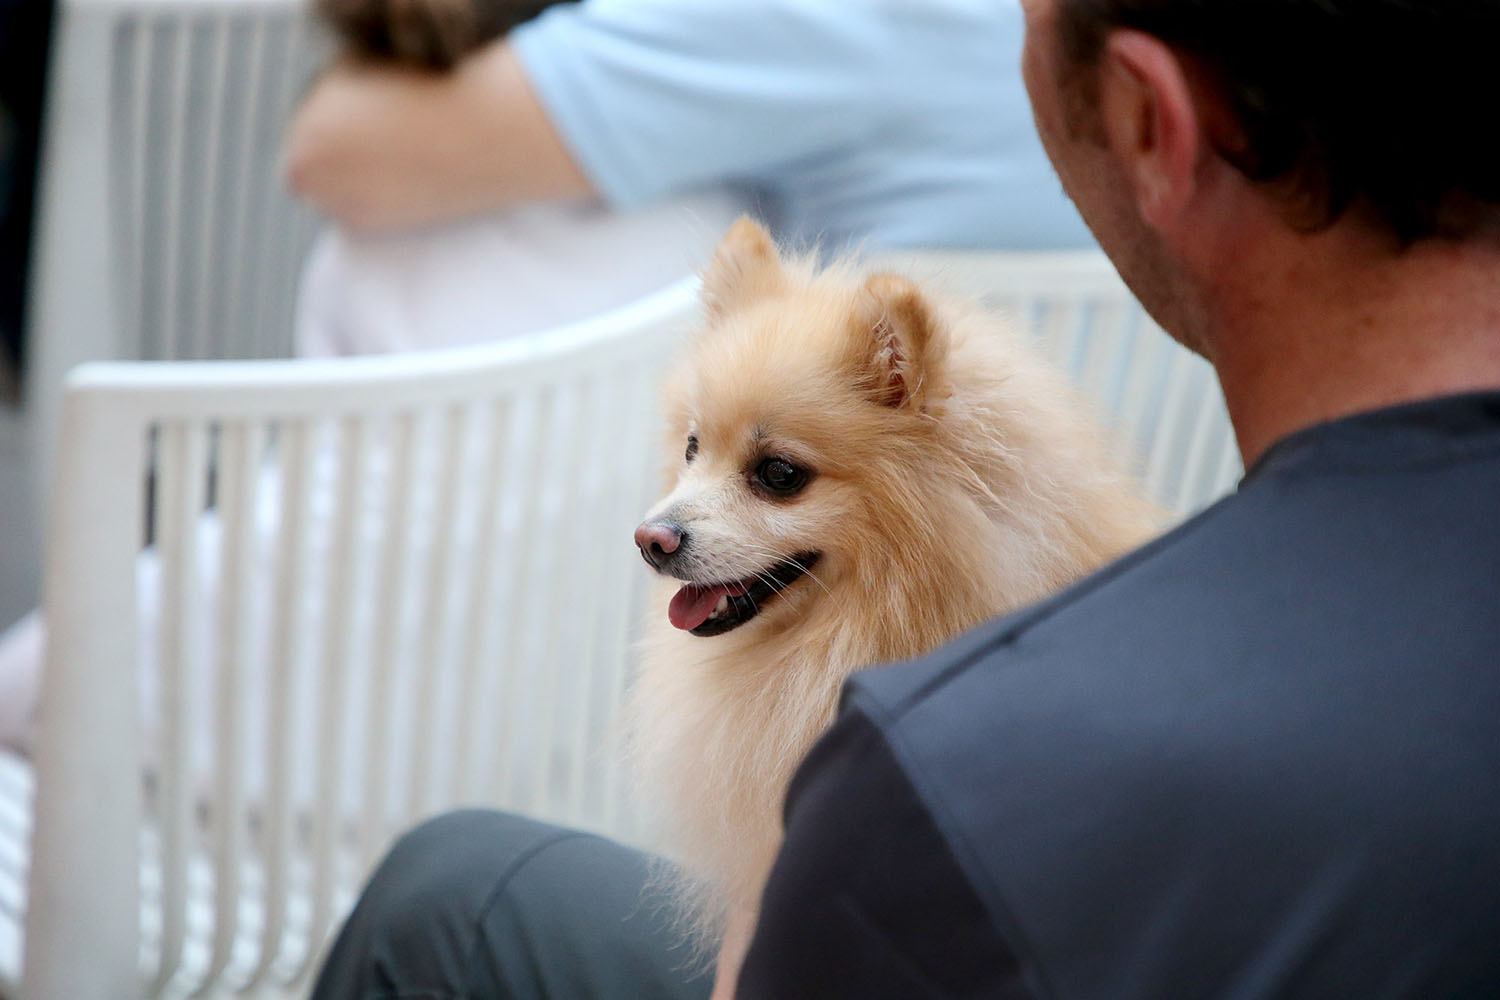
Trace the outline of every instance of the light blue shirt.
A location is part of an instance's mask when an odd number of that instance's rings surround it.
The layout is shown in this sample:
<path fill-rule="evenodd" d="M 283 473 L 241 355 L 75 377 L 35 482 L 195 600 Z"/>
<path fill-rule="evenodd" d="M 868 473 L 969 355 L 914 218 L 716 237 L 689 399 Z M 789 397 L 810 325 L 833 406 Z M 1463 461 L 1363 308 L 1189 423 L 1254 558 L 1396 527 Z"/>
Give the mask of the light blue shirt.
<path fill-rule="evenodd" d="M 856 247 L 1043 248 L 1093 246 L 1092 239 L 1064 194 L 1037 139 L 1018 67 L 1024 25 L 1017 0 L 591 0 L 557 6 L 509 36 L 537 94 L 566 145 L 607 202 L 622 209 L 690 188 L 731 185 L 745 187 L 784 239 L 833 251 Z"/>

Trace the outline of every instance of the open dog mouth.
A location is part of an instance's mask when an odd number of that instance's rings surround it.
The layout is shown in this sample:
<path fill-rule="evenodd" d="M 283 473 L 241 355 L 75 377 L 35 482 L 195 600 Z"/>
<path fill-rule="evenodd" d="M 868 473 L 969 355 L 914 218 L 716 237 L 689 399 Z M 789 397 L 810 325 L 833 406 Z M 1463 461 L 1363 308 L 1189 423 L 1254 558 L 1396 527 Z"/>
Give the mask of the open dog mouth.
<path fill-rule="evenodd" d="M 703 585 L 688 583 L 673 596 L 667 611 L 672 626 L 700 637 L 716 636 L 733 630 L 756 616 L 764 605 L 809 571 L 819 558 L 819 553 L 802 553 L 739 581 Z"/>

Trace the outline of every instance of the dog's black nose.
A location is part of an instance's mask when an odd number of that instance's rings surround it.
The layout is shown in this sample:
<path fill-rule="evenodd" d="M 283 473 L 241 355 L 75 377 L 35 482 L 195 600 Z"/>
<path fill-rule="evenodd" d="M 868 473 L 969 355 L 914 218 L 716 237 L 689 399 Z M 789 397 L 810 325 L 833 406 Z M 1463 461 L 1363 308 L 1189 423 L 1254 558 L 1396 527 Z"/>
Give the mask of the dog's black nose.
<path fill-rule="evenodd" d="M 686 535 L 678 525 L 664 521 L 648 521 L 643 523 L 635 530 L 634 539 L 644 558 L 653 568 L 659 568 L 668 557 L 683 545 Z"/>

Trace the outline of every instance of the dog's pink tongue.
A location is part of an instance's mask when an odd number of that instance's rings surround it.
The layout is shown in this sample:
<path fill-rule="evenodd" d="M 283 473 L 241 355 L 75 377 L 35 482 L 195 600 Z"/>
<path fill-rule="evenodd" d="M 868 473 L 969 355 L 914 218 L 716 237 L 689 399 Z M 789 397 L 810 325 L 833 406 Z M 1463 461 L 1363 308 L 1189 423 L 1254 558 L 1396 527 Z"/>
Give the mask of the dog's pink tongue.
<path fill-rule="evenodd" d="M 742 583 L 729 584 L 718 584 L 706 587 L 689 584 L 682 587 L 671 599 L 668 610 L 669 621 L 676 628 L 689 631 L 702 625 L 711 615 L 721 597 L 743 595 L 747 589 Z"/>

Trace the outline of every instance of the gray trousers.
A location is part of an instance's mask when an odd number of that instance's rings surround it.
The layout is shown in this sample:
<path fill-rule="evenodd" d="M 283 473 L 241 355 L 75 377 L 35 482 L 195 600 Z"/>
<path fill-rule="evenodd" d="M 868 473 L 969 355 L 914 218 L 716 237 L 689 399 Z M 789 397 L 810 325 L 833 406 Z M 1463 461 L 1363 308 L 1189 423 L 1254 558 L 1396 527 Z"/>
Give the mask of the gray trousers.
<path fill-rule="evenodd" d="M 712 989 L 712 972 L 702 968 L 672 929 L 667 901 L 648 887 L 652 863 L 647 856 L 605 839 L 498 812 L 471 810 L 441 815 L 406 834 L 392 849 L 371 878 L 326 959 L 312 995 L 315 1000 L 494 1000 L 509 998 L 600 1000 L 704 1000 Z"/>

